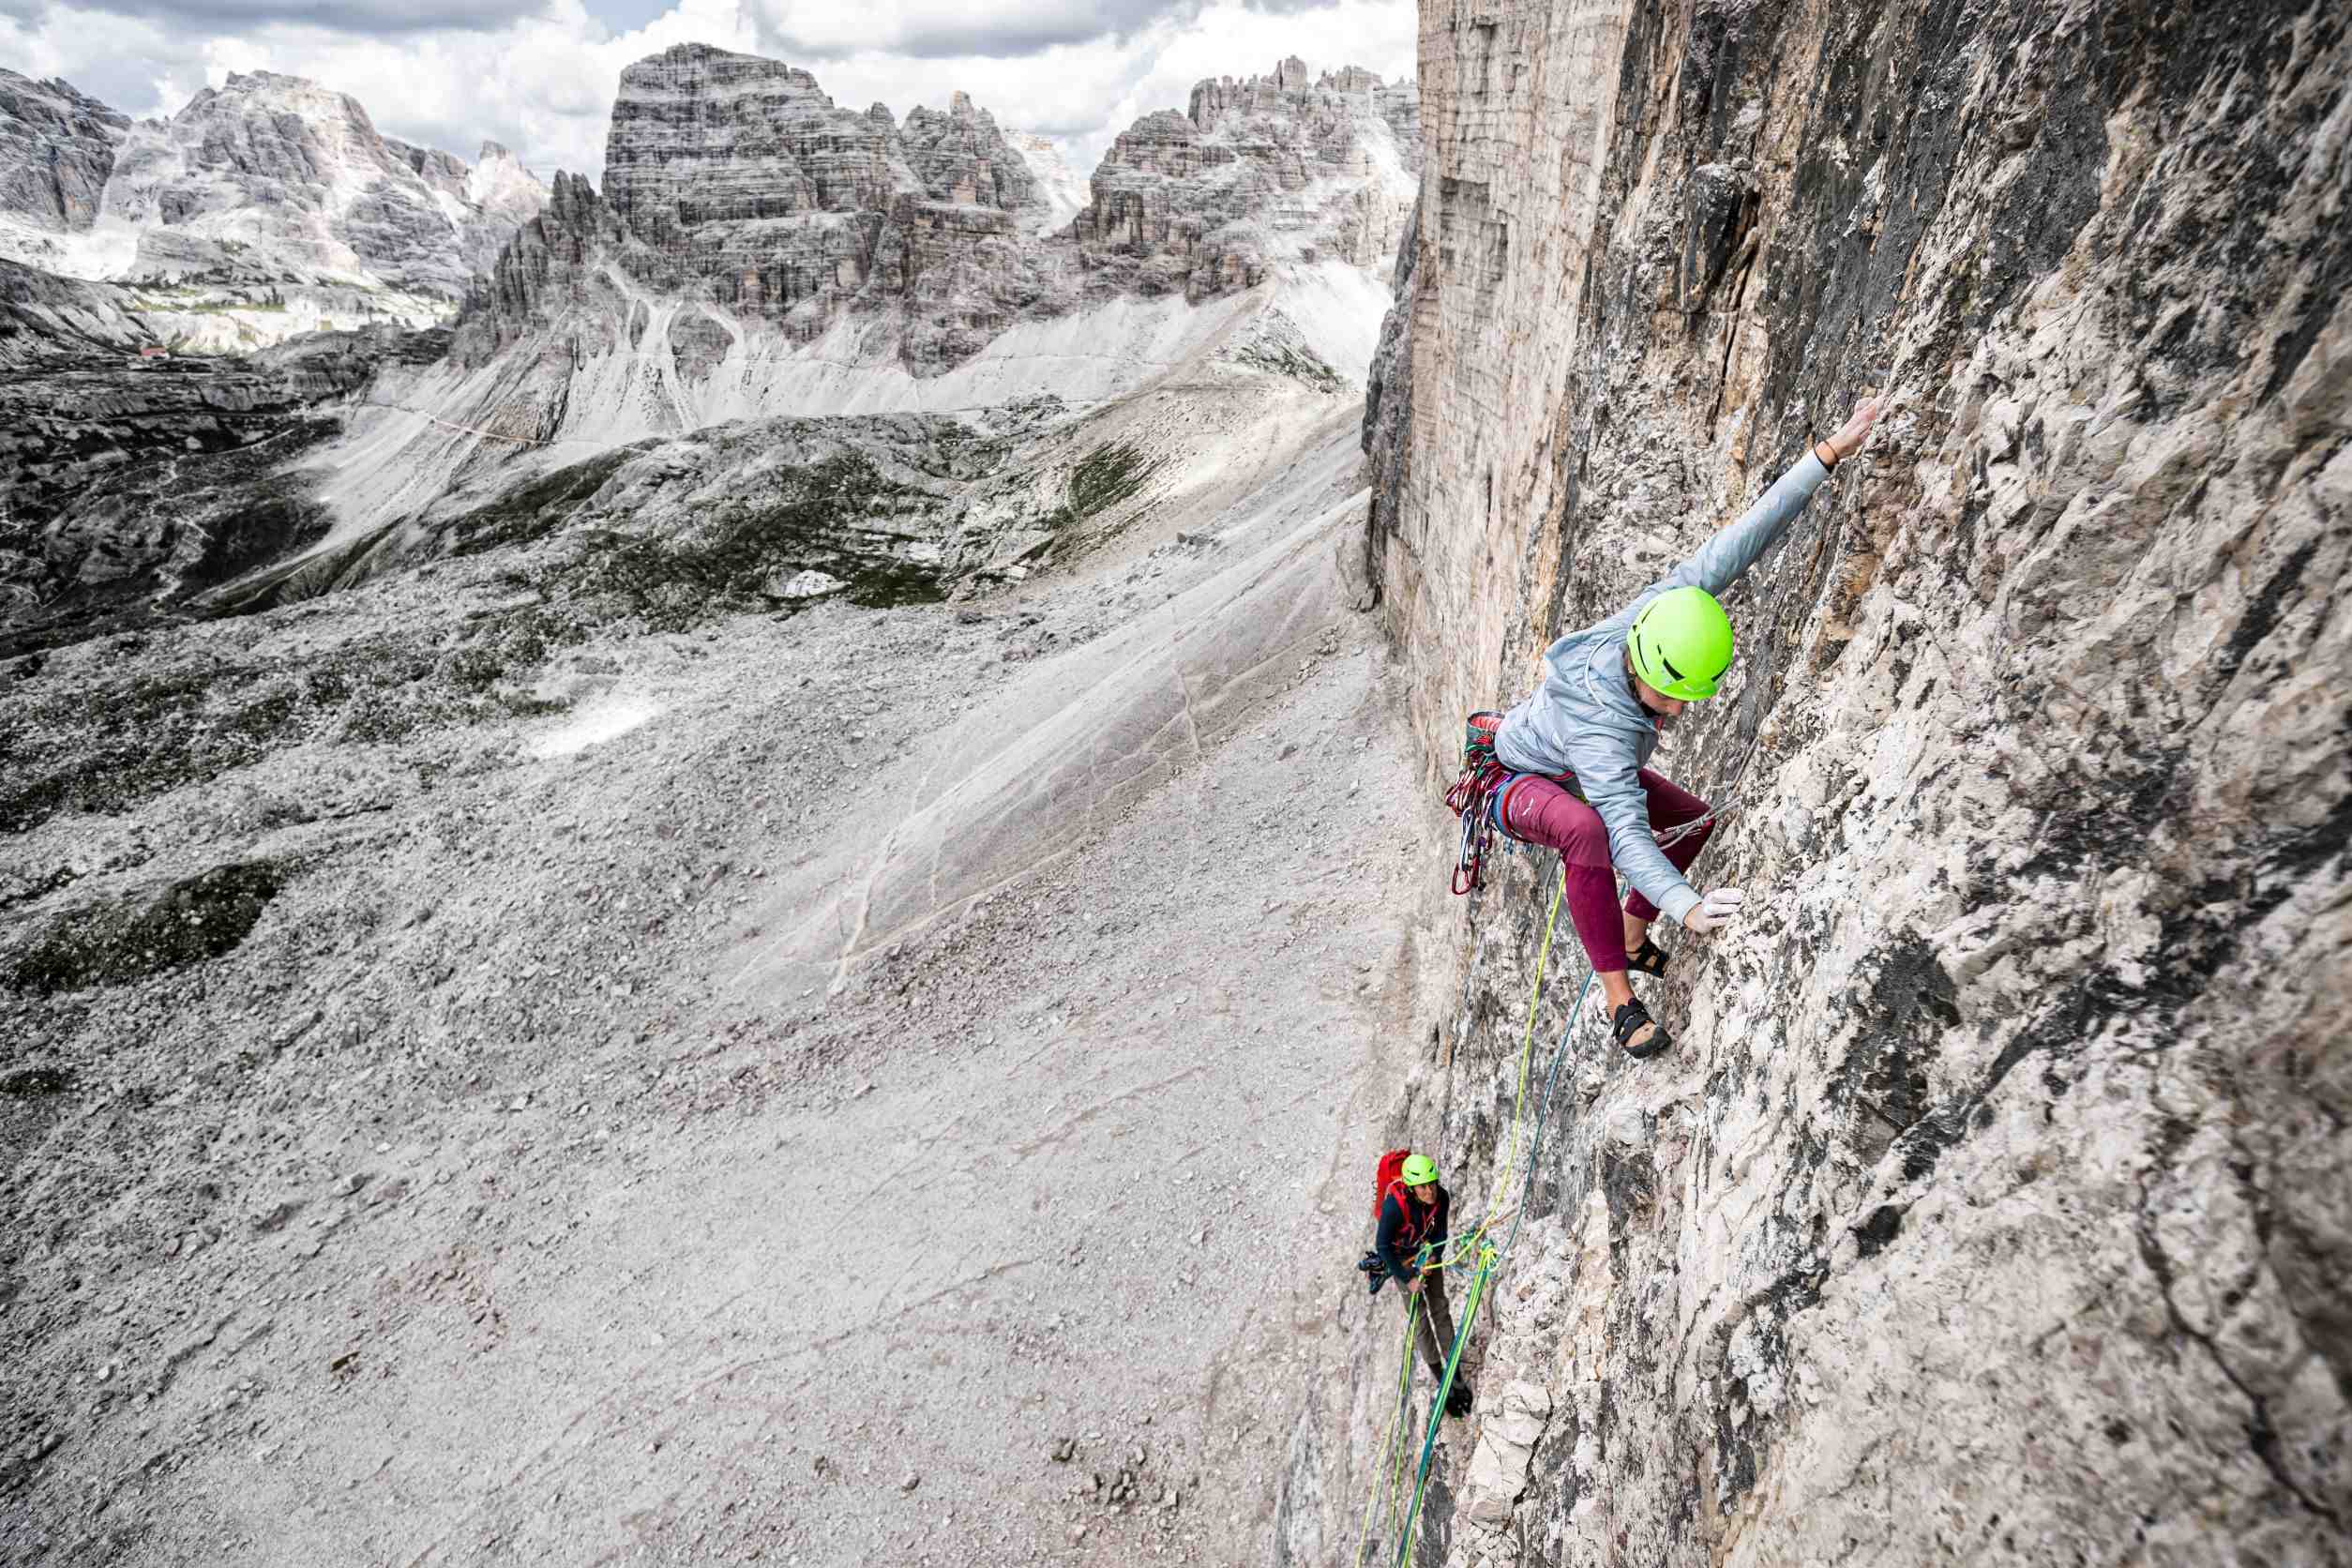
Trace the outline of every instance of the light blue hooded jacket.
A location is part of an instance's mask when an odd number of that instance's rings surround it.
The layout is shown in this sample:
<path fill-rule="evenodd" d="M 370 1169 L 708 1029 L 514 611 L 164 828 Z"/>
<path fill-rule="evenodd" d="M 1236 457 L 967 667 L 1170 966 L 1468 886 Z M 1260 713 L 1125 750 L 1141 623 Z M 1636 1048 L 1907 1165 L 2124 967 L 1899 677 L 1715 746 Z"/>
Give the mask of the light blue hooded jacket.
<path fill-rule="evenodd" d="M 1645 588 L 1623 611 L 1600 624 L 1560 638 L 1545 650 L 1546 675 L 1537 691 L 1508 712 L 1496 736 L 1496 757 L 1514 771 L 1548 775 L 1574 772 L 1579 791 L 1606 826 L 1612 861 L 1632 885 L 1679 925 L 1701 897 L 1671 865 L 1651 836 L 1645 792 L 1636 775 L 1659 744 L 1658 725 L 1634 694 L 1622 664 L 1628 631 L 1641 610 L 1667 589 L 1694 584 L 1719 597 L 1773 544 L 1829 474 L 1810 452 L 1745 512 L 1666 577 Z"/>

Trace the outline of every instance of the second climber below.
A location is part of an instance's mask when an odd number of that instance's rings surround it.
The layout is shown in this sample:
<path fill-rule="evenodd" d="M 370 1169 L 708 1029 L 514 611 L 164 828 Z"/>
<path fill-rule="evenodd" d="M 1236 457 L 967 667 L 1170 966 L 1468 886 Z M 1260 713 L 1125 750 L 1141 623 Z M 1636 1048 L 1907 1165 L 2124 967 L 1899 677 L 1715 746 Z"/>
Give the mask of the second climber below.
<path fill-rule="evenodd" d="M 1610 1007 L 1614 1038 L 1634 1057 L 1652 1056 L 1672 1042 L 1630 988 L 1628 967 L 1655 977 L 1666 973 L 1667 957 L 1648 935 L 1660 912 L 1698 934 L 1721 931 L 1737 919 L 1743 896 L 1736 887 L 1699 893 L 1684 877 L 1711 832 L 1709 805 L 1646 766 L 1662 732 L 1693 701 L 1711 697 L 1733 658 L 1732 626 L 1718 599 L 1781 535 L 1836 464 L 1861 450 L 1884 400 L 1865 400 L 1835 435 L 1818 443 L 1741 517 L 1610 619 L 1557 640 L 1546 650 L 1542 686 L 1505 715 L 1494 737 L 1495 757 L 1512 774 L 1492 797 L 1495 824 L 1514 839 L 1560 850 L 1569 913 Z M 1700 825 L 1663 850 L 1652 835 L 1694 822 Z M 1616 901 L 1616 872 L 1633 887 L 1621 913 Z"/>
<path fill-rule="evenodd" d="M 1375 1251 L 1389 1275 L 1403 1283 L 1407 1313 L 1413 1318 L 1418 1342 L 1433 1378 L 1442 1384 L 1455 1331 L 1449 1309 L 1443 1269 L 1431 1261 L 1445 1251 L 1451 1197 L 1440 1183 L 1435 1162 L 1417 1153 L 1405 1159 L 1398 1179 L 1384 1191 L 1378 1211 Z M 1448 1415 L 1464 1416 L 1472 1409 L 1473 1395 L 1469 1380 L 1458 1373 L 1445 1404 Z"/>

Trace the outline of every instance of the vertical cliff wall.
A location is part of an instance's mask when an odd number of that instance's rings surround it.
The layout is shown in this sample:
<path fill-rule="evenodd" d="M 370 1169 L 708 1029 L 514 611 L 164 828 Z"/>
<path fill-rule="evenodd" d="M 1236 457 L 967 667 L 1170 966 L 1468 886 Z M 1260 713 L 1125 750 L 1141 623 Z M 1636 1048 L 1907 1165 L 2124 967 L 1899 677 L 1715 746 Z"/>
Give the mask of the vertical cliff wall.
<path fill-rule="evenodd" d="M 1461 714 L 1528 690 L 1548 638 L 1607 614 L 1706 536 L 1877 386 L 1896 390 L 1896 412 L 1730 600 L 1742 656 L 1726 690 L 1662 749 L 1657 765 L 1735 809 L 1695 880 L 1745 887 L 1759 916 L 1711 942 L 1674 931 L 1675 980 L 1638 987 L 1681 1035 L 1670 1056 L 1633 1063 L 1588 1019 L 1566 1055 L 1522 1234 L 1473 1342 L 1482 1411 L 1444 1443 L 1416 1550 L 1427 1563 L 2340 1562 L 2352 1521 L 2352 619 L 2344 606 L 2352 499 L 2352 96 L 2341 7 L 2122 4 L 1423 0 L 1421 199 L 1367 430 L 1377 489 L 1369 552 L 1435 781 L 1451 770 Z M 1481 1199 L 1501 1165 L 1549 860 L 1528 857 L 1448 908 L 1432 867 L 1429 924 L 1452 957 L 1425 982 L 1425 1054 L 1388 1134 L 1439 1148 L 1460 1193 Z M 1365 1362 L 1309 1402 L 1281 1533 L 1293 1559 L 1356 1529 L 1394 1347 L 1393 1314 L 1354 1304 Z M 1563 937 L 1537 1026 L 1540 1072 L 1584 968 Z"/>

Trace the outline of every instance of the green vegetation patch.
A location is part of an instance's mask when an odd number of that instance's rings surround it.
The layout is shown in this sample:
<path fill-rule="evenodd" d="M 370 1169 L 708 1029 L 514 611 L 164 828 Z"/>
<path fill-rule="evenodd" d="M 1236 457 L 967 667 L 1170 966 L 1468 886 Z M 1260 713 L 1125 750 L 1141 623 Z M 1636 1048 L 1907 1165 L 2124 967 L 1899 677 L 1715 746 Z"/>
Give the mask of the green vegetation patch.
<path fill-rule="evenodd" d="M 246 862 L 215 867 L 152 894 L 99 900 L 65 912 L 49 922 L 8 962 L 7 978 L 11 989 L 44 995 L 125 982 L 205 962 L 228 953 L 243 942 L 287 878 L 286 868 L 271 862 Z"/>
<path fill-rule="evenodd" d="M 557 470 L 464 516 L 450 526 L 446 535 L 452 555 L 463 556 L 541 539 L 560 528 L 582 504 L 591 499 L 637 451 L 632 448 L 621 448 Z"/>
<path fill-rule="evenodd" d="M 1324 392 L 1338 392 L 1346 385 L 1341 377 L 1326 361 L 1304 345 L 1257 341 L 1232 354 L 1234 361 L 1294 379 Z"/>
<path fill-rule="evenodd" d="M 1093 448 L 1072 470 L 1066 490 L 1069 511 L 1081 520 L 1121 504 L 1136 495 L 1161 462 L 1145 457 L 1135 446 L 1123 443 L 1110 443 Z"/>
<path fill-rule="evenodd" d="M 703 621 L 778 602 L 769 587 L 780 571 L 820 569 L 851 584 L 844 596 L 868 608 L 936 601 L 943 596 L 934 569 L 893 556 L 889 522 L 905 499 L 929 497 L 893 481 L 862 454 L 845 453 L 778 475 L 774 494 L 719 502 L 704 523 L 685 537 L 600 533 L 591 536 L 587 556 L 568 571 L 581 594 L 606 599 L 656 631 L 680 631 Z"/>

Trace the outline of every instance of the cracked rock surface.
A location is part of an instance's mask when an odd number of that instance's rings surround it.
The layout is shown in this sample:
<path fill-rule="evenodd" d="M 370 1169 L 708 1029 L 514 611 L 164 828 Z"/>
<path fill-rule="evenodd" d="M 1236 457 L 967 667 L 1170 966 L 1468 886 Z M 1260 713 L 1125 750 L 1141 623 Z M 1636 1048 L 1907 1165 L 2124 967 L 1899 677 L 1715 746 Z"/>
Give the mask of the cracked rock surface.
<path fill-rule="evenodd" d="M 2342 1563 L 2352 1511 L 2352 1065 L 2344 1048 L 2351 832 L 2352 230 L 2344 225 L 2352 54 L 2341 8 L 2282 4 L 2227 16 L 2154 5 L 1649 7 L 1434 4 L 1423 7 L 1425 168 L 1417 254 L 1400 292 L 1377 415 L 1373 555 L 1431 775 L 1451 774 L 1463 714 L 1516 699 L 1552 635 L 1600 619 L 1695 547 L 1877 386 L 1897 397 L 1864 459 L 1846 467 L 1729 601 L 1742 655 L 1724 693 L 1671 732 L 1656 765 L 1734 811 L 1695 880 L 1746 888 L 1753 918 L 1714 941 L 1666 929 L 1674 978 L 1636 987 L 1678 1033 L 1671 1054 L 1636 1064 L 1588 1017 L 1571 1039 L 1522 1234 L 1472 1359 L 1481 1389 L 1540 1382 L 1554 1412 L 1500 1536 L 1470 1445 L 1449 1441 L 1418 1529 L 1420 1561 L 1677 1563 Z M 1551 859 L 1518 857 L 1479 896 L 1430 912 L 1454 957 L 1422 990 L 1425 1062 L 1384 1141 L 1431 1143 L 1474 1192 L 1499 1176 Z M 1331 1388 L 1291 1496 L 1360 1500 L 1394 1371 L 1367 1358 Z M 1539 1072 L 1564 1028 L 1584 966 L 1563 935 L 1536 1027 Z"/>

